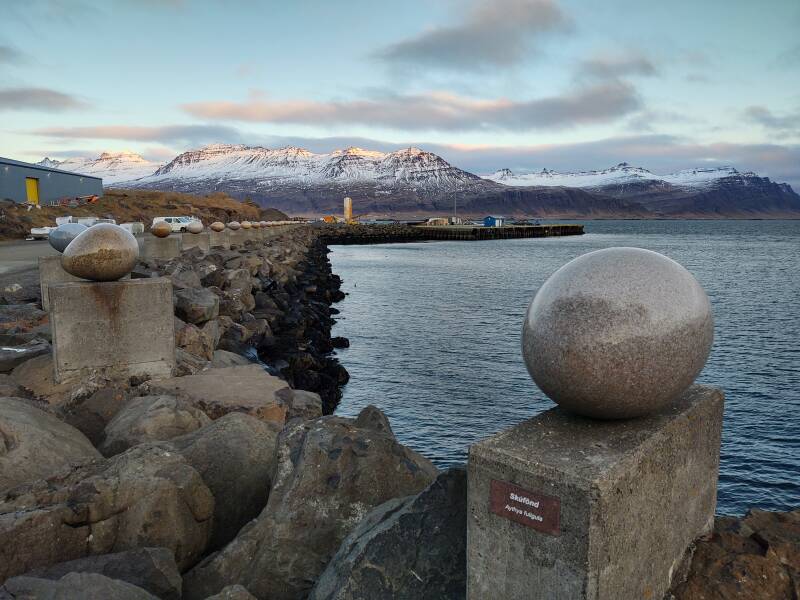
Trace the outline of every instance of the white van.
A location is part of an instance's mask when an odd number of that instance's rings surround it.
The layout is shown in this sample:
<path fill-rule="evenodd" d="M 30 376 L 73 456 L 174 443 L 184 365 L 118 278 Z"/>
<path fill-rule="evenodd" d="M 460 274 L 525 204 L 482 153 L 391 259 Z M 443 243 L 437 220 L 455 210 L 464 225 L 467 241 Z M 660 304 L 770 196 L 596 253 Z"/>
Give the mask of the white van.
<path fill-rule="evenodd" d="M 154 217 L 151 224 L 151 229 L 157 222 L 166 222 L 171 226 L 172 232 L 186 232 L 187 225 L 196 219 L 186 216 L 171 216 L 167 217 Z"/>

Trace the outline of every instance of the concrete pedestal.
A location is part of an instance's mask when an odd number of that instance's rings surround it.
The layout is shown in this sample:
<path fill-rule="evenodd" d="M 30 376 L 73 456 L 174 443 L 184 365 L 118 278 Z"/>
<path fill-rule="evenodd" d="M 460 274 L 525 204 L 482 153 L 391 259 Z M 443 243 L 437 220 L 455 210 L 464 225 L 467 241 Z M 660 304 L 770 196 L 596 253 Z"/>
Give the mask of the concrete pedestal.
<path fill-rule="evenodd" d="M 210 251 L 211 243 L 210 234 L 207 232 L 202 232 L 198 234 L 187 233 L 183 234 L 181 238 L 182 250 L 186 250 L 192 248 L 199 248 L 206 253 Z"/>
<path fill-rule="evenodd" d="M 48 288 L 49 284 L 79 281 L 85 281 L 82 279 L 74 276 L 64 270 L 61 266 L 61 255 L 56 256 L 41 256 L 38 260 L 38 266 L 40 278 L 40 286 L 42 302 L 42 307 L 44 311 L 49 311 L 49 303 Z"/>
<path fill-rule="evenodd" d="M 82 381 L 91 371 L 99 370 L 111 377 L 148 376 L 153 378 L 170 376 L 175 365 L 173 300 L 171 282 L 167 277 L 109 282 L 74 282 L 49 285 L 50 308 L 55 382 L 60 383 Z"/>
<path fill-rule="evenodd" d="M 210 247 L 220 247 L 224 249 L 229 249 L 231 244 L 231 234 L 230 230 L 224 230 L 219 232 L 213 231 L 209 231 L 210 241 Z"/>
<path fill-rule="evenodd" d="M 140 250 L 142 258 L 149 259 L 155 259 L 170 260 L 180 255 L 182 248 L 182 241 L 180 235 L 171 235 L 165 238 L 160 238 L 150 235 L 142 238 L 141 242 Z"/>
<path fill-rule="evenodd" d="M 673 407 L 657 415 L 622 421 L 598 421 L 572 415 L 557 407 L 471 447 L 468 465 L 468 600 L 507 599 L 612 600 L 634 598 L 661 600 L 689 544 L 711 528 L 715 511 L 723 401 L 723 393 L 713 388 L 693 385 Z"/>
<path fill-rule="evenodd" d="M 230 244 L 232 246 L 242 246 L 247 239 L 244 232 L 245 230 L 240 229 L 235 231 L 231 230 L 228 231 Z"/>

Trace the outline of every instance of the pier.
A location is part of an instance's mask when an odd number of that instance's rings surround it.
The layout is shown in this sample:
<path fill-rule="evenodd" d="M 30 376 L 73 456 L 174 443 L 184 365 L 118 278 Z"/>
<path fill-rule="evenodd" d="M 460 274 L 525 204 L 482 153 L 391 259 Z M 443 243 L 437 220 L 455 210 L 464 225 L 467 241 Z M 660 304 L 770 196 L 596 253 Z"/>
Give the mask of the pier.
<path fill-rule="evenodd" d="M 585 226 L 578 224 L 561 224 L 489 227 L 473 225 L 460 225 L 438 226 L 398 224 L 367 225 L 363 224 L 351 224 L 349 225 L 326 225 L 323 237 L 328 244 L 372 244 L 429 241 L 474 241 L 548 237 L 574 235 L 583 235 Z"/>

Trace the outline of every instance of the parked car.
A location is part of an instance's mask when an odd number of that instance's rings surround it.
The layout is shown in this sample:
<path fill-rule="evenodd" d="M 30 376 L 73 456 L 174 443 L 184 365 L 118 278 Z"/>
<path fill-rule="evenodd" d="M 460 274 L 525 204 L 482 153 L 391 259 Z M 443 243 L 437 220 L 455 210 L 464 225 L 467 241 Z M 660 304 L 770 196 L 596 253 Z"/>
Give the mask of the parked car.
<path fill-rule="evenodd" d="M 174 217 L 171 216 L 167 217 L 154 217 L 151 224 L 151 228 L 157 223 L 162 221 L 168 223 L 171 227 L 173 232 L 186 232 L 186 228 L 189 223 L 198 219 L 186 216 L 180 216 Z"/>

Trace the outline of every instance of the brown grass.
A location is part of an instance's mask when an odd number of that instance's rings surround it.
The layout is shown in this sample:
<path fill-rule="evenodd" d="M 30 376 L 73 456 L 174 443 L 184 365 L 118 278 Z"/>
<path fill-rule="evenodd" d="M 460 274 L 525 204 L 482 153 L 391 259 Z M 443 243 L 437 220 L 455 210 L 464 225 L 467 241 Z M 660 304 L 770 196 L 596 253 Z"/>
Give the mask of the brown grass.
<path fill-rule="evenodd" d="M 101 199 L 95 204 L 89 204 L 76 207 L 48 207 L 28 209 L 26 204 L 0 203 L 0 239 L 24 238 L 33 227 L 54 226 L 56 217 L 71 215 L 76 217 L 93 216 L 116 219 L 117 223 L 142 221 L 147 229 L 155 216 L 197 216 L 207 225 L 216 220 L 225 222 L 233 220 L 287 220 L 286 215 L 276 209 L 268 208 L 264 209 L 252 202 L 243 202 L 230 197 L 223 193 L 215 193 L 204 196 L 196 196 L 181 193 L 140 190 L 107 189 Z"/>

